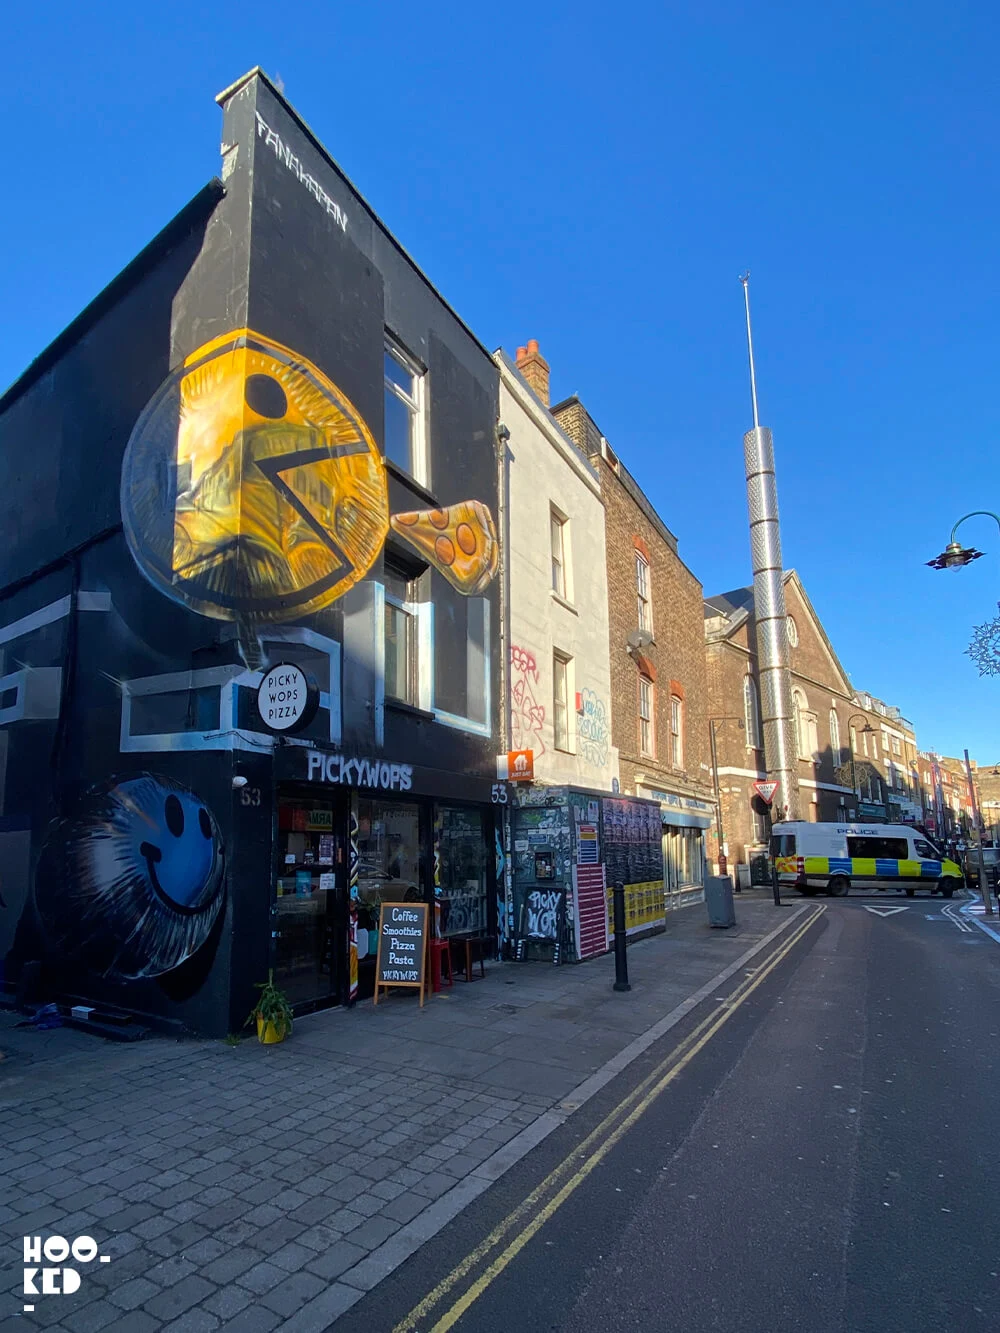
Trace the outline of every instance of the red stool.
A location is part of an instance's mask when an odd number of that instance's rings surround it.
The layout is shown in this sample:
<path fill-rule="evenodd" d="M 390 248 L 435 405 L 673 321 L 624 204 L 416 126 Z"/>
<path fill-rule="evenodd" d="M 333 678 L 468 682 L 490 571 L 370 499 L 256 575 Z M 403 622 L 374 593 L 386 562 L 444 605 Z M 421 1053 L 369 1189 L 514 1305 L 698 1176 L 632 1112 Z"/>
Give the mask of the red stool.
<path fill-rule="evenodd" d="M 443 962 L 447 964 L 447 984 L 450 988 L 453 984 L 453 973 L 450 949 L 450 941 L 446 939 L 433 939 L 429 940 L 430 952 L 432 989 L 438 993 L 443 987 Z"/>

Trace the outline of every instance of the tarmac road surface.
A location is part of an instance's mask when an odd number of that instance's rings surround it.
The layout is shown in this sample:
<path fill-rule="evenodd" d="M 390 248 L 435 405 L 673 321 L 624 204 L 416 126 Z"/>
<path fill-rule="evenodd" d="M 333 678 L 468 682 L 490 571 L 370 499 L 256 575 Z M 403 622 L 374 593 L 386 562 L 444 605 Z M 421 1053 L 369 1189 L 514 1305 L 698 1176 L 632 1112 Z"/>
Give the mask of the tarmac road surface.
<path fill-rule="evenodd" d="M 417 1330 L 421 1333 L 631 1330 L 846 1333 L 960 1333 L 1000 1329 L 1000 1155 L 994 1150 L 1000 1092 L 996 1053 L 1000 1039 L 1000 932 L 991 936 L 960 910 L 972 901 L 882 896 L 816 901 L 743 977 L 734 977 L 338 1321 L 337 1333 Z"/>

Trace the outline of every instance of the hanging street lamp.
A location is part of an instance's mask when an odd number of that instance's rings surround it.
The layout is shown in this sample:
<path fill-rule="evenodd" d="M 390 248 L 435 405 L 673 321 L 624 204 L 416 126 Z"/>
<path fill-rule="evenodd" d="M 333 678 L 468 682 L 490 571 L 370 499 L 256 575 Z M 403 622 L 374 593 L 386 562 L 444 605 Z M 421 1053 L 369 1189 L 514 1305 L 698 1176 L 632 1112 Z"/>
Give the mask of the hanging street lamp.
<path fill-rule="evenodd" d="M 939 570 L 957 570 L 963 568 L 976 559 L 980 558 L 984 553 L 973 547 L 963 547 L 956 539 L 957 529 L 968 519 L 975 516 L 992 517 L 1000 530 L 1000 517 L 991 511 L 972 511 L 956 522 L 951 532 L 950 540 L 943 552 L 925 564 Z"/>

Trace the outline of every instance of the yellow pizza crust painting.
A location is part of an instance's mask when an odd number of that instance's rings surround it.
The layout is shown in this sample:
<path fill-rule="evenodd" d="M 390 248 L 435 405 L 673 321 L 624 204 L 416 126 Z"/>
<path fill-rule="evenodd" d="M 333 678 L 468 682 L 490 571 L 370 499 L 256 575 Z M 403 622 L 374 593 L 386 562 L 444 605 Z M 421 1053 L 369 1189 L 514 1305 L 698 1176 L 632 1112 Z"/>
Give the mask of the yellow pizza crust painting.
<path fill-rule="evenodd" d="M 327 607 L 369 572 L 390 530 L 385 465 L 370 431 L 354 405 L 316 366 L 275 341 L 245 328 L 204 343 L 164 382 L 135 425 L 122 463 L 121 502 L 124 531 L 132 554 L 149 580 L 169 597 L 205 615 L 250 626 L 301 618 Z M 392 528 L 465 594 L 481 592 L 496 572 L 500 555 L 490 510 L 476 500 L 445 510 L 399 515 Z"/>

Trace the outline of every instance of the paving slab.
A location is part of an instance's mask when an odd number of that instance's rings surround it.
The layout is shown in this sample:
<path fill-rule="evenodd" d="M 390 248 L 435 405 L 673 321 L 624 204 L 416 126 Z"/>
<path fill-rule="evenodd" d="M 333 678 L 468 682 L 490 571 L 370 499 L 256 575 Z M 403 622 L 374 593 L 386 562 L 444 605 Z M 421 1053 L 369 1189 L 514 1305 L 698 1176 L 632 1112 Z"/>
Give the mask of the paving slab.
<path fill-rule="evenodd" d="M 292 1038 L 277 1047 L 155 1037 L 134 1045 L 106 1043 L 65 1028 L 42 1033 L 15 1027 L 18 1016 L 0 1011 L 0 1112 L 9 1159 L 0 1163 L 0 1251 L 5 1265 L 0 1279 L 0 1325 L 21 1309 L 19 1268 L 23 1234 L 92 1234 L 111 1262 L 83 1269 L 80 1292 L 22 1317 L 21 1328 L 122 1329 L 124 1333 L 221 1329 L 231 1333 L 322 1330 L 472 1201 L 702 998 L 709 996 L 804 909 L 760 900 L 737 900 L 737 928 L 711 931 L 701 904 L 668 914 L 666 932 L 629 946 L 630 993 L 614 994 L 611 955 L 579 965 L 494 963 L 474 984 L 458 980 L 420 1008 L 412 995 L 298 1018 Z"/>

